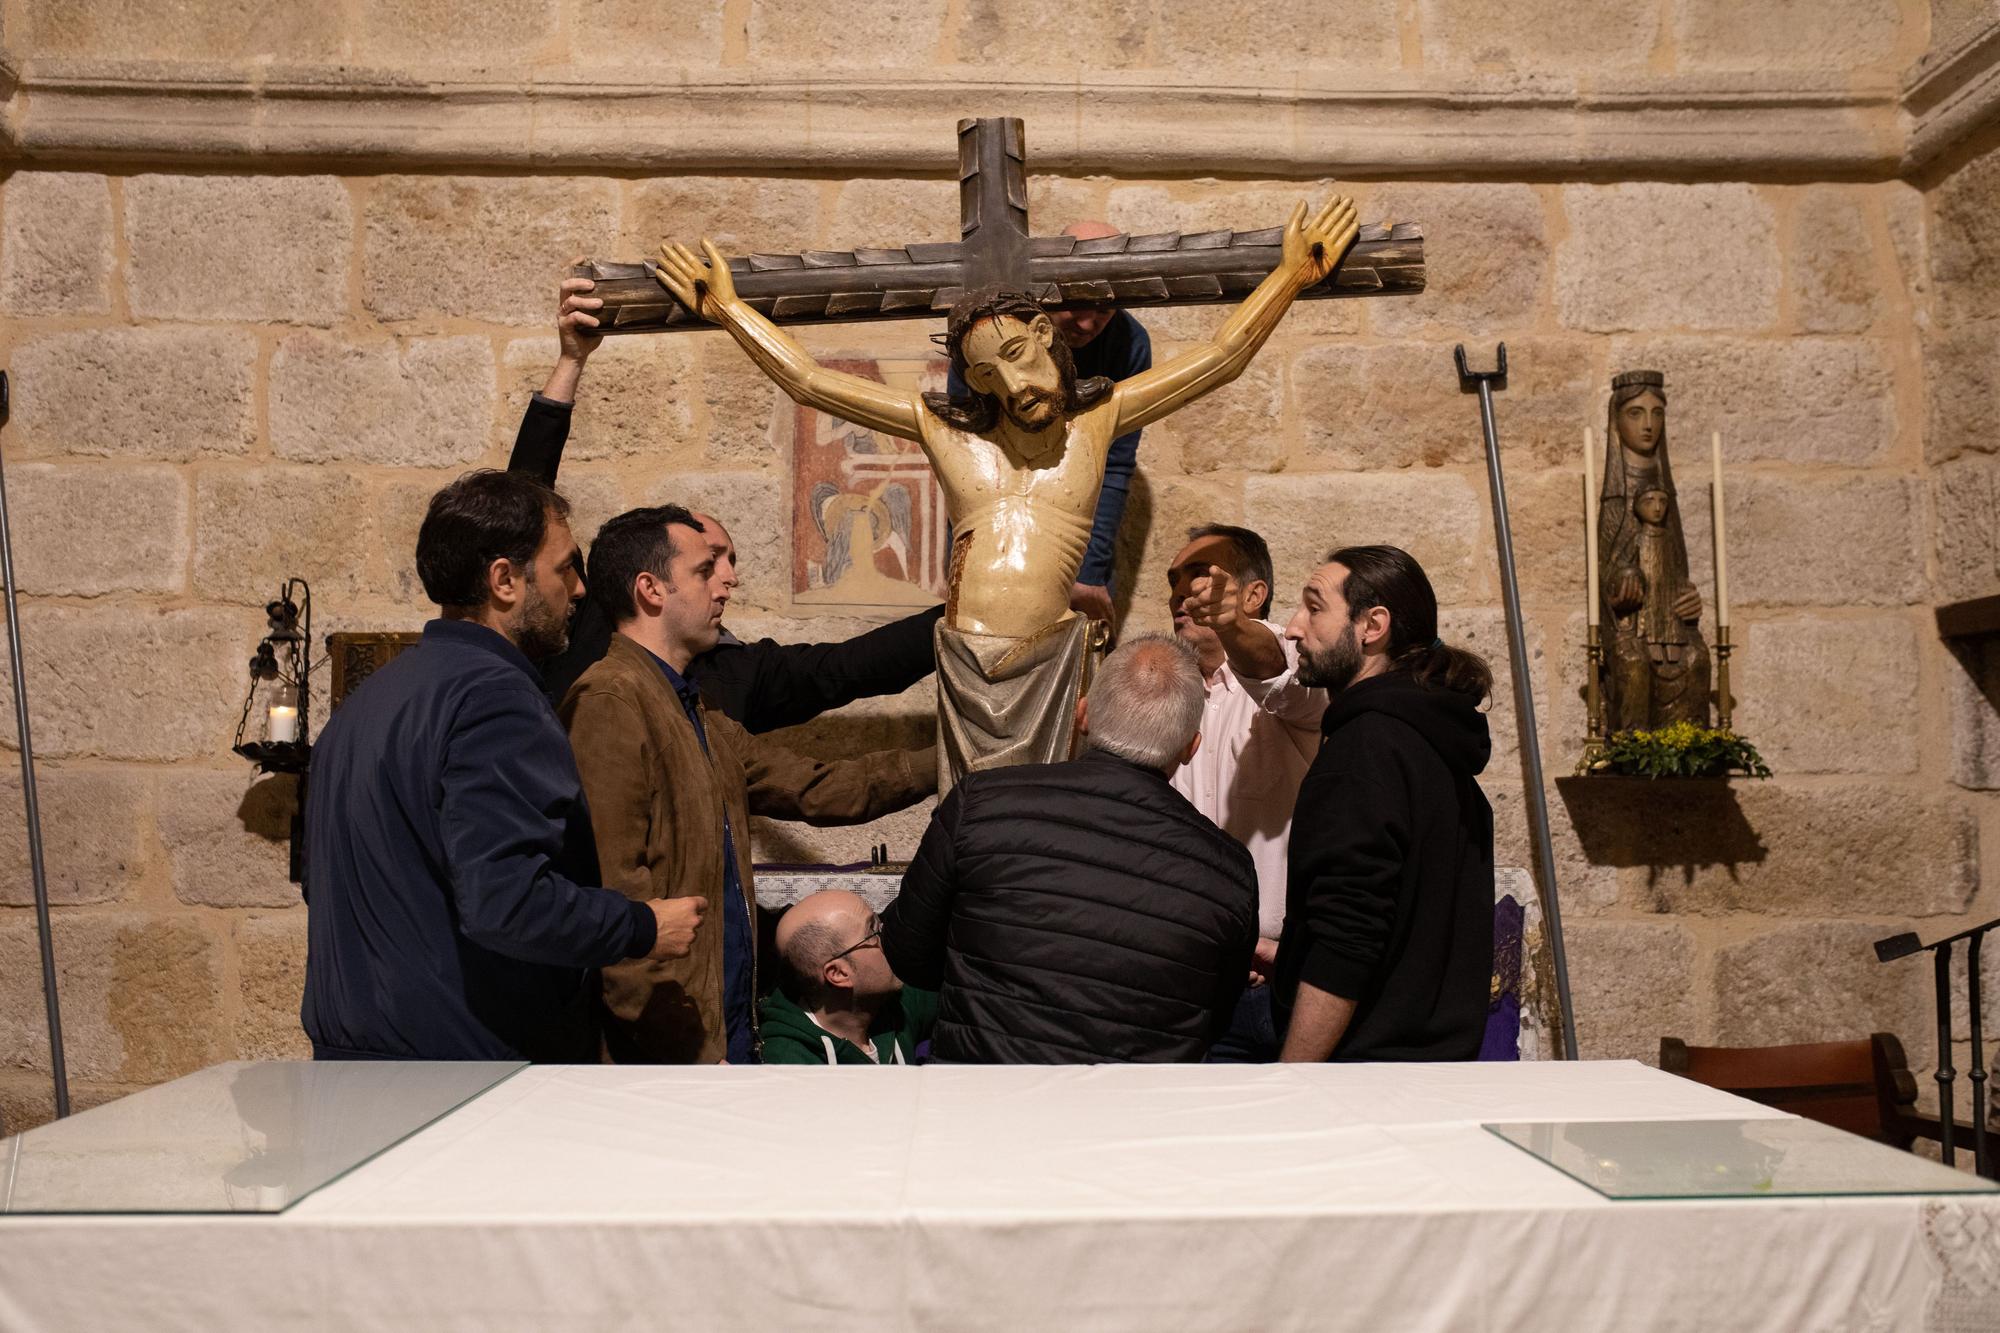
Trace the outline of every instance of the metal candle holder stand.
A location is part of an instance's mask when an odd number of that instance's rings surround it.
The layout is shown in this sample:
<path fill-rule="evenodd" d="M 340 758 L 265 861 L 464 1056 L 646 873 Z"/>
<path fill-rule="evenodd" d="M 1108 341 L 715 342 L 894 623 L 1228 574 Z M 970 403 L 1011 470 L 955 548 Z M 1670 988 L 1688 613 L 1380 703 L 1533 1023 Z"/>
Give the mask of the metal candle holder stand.
<path fill-rule="evenodd" d="M 1951 1015 L 1950 968 L 1952 945 L 1961 940 L 1967 941 L 1967 974 L 1971 1052 L 1970 1082 L 1972 1103 L 1971 1135 L 1976 1173 L 1990 1179 L 2000 1179 L 2000 1165 L 1994 1162 L 1987 1133 L 1990 1108 L 1986 1092 L 1987 1072 L 1985 1066 L 1980 977 L 1980 945 L 1985 934 L 2000 927 L 1999 918 L 1925 945 L 1915 933 L 1905 933 L 1875 942 L 1874 948 L 1879 961 L 1887 963 L 1925 950 L 1934 954 L 1934 976 L 1939 1054 L 1937 1072 L 1941 1158 L 1946 1165 L 1955 1165 L 1956 1144 L 1955 1097 L 1956 1071 L 1952 1063 L 1953 1028 Z"/>
<path fill-rule="evenodd" d="M 1732 649 L 1729 626 L 1725 624 L 1717 624 L 1715 642 L 1717 725 L 1720 730 L 1733 731 L 1733 700 L 1730 687 L 1730 660 Z"/>
<path fill-rule="evenodd" d="M 0 580 L 3 584 L 13 691 L 20 749 L 25 817 L 50 1049 L 55 1112 L 58 1119 L 71 1113 L 62 1033 L 45 860 L 27 700 L 14 567 L 11 550 L 11 532 L 4 480 L 4 469 L 0 467 Z M 0 428 L 6 424 L 10 411 L 10 387 L 6 371 L 0 371 Z"/>
<path fill-rule="evenodd" d="M 1497 346 L 1497 368 L 1489 373 L 1470 370 L 1463 345 L 1455 346 L 1454 357 L 1462 392 L 1477 394 L 1479 399 L 1511 660 L 1511 672 L 1519 721 L 1519 745 L 1525 773 L 1529 817 L 1542 870 L 1543 905 L 1557 987 L 1564 1058 L 1574 1060 L 1578 1057 L 1545 786 L 1542 769 L 1530 671 L 1492 397 L 1493 392 L 1507 385 L 1507 357 L 1504 343 Z"/>
<path fill-rule="evenodd" d="M 1597 624 L 1591 624 L 1587 626 L 1586 642 L 1587 668 L 1586 683 L 1586 706 L 1587 710 L 1585 756 L 1587 763 L 1596 759 L 1609 741 L 1602 688 L 1602 674 L 1605 655 L 1601 627 Z"/>

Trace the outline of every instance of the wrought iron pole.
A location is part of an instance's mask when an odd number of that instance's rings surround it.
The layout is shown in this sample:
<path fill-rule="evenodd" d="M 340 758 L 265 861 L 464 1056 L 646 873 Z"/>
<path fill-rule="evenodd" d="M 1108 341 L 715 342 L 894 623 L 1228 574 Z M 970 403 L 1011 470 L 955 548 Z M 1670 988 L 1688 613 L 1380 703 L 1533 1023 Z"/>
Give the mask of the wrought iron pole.
<path fill-rule="evenodd" d="M 4 467 L 0 465 L 0 579 L 3 583 L 13 692 L 19 737 L 23 792 L 49 1040 L 56 1116 L 65 1117 L 71 1112 L 60 1020 L 57 978 L 27 697 L 8 509 L 5 490 Z M 10 411 L 10 390 L 6 372 L 0 370 L 0 428 L 6 424 Z"/>
<path fill-rule="evenodd" d="M 1967 973 L 1971 1048 L 1970 1089 L 1972 1108 L 1972 1130 L 1975 1170 L 1981 1176 L 1995 1178 L 1995 1169 L 1989 1153 L 1988 1131 L 1989 1101 L 1986 1089 L 1987 1077 L 1983 1050 L 1982 1001 L 1980 966 L 1980 954 L 1983 934 L 1975 933 L 1969 939 Z"/>
<path fill-rule="evenodd" d="M 1505 345 L 1497 348 L 1497 369 L 1492 372 L 1471 372 L 1462 344 L 1454 348 L 1454 356 L 1462 391 L 1478 395 L 1480 405 L 1514 687 L 1527 792 L 1527 812 L 1543 874 L 1543 904 L 1557 984 L 1564 1059 L 1578 1059 L 1576 1037 L 1550 827 L 1528 658 L 1492 397 L 1493 390 L 1506 388 L 1507 365 Z"/>
<path fill-rule="evenodd" d="M 1934 1077 L 1939 1089 L 1939 1110 L 1941 1159 L 1946 1166 L 1955 1165 L 1955 1119 L 1954 1092 L 1956 1072 L 1953 1066 L 1950 974 L 1951 940 L 1945 940 L 1934 948 L 1934 982 L 1939 1052 L 1938 1067 Z M 1981 1108 L 1975 1108 L 1975 1117 L 1981 1116 Z"/>

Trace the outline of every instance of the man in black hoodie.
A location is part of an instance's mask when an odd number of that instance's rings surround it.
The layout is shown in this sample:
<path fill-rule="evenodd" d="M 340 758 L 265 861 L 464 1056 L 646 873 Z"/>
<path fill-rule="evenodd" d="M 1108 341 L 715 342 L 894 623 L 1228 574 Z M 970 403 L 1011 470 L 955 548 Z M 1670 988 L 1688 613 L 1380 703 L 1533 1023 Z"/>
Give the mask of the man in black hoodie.
<path fill-rule="evenodd" d="M 1485 1024 L 1492 966 L 1493 834 L 1491 808 L 1475 780 L 1490 758 L 1489 727 L 1479 707 L 1491 689 L 1491 673 L 1483 659 L 1438 639 L 1436 595 L 1418 562 L 1394 546 L 1363 546 L 1333 551 L 1309 580 L 1286 635 L 1300 644 L 1299 682 L 1330 690 L 1321 747 L 1300 788 L 1292 826 L 1285 921 L 1275 969 L 1275 1001 L 1286 1061 L 1457 1060 L 1476 1056 Z"/>

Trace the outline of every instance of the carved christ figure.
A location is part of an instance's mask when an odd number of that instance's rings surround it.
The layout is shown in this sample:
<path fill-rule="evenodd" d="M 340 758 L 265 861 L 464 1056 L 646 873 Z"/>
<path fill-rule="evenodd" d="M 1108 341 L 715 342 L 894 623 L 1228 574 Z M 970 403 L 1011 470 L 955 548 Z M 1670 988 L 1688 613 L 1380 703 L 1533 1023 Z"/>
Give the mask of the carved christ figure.
<path fill-rule="evenodd" d="M 1301 203 L 1284 229 L 1280 262 L 1203 346 L 1122 382 L 1077 380 L 1071 358 L 1047 314 L 1026 295 L 992 291 L 968 293 L 951 312 L 943 342 L 971 395 L 960 399 L 896 388 L 822 367 L 793 339 L 737 297 L 727 263 L 713 244 L 703 240 L 707 264 L 679 244 L 665 244 L 655 276 L 686 306 L 725 329 L 796 403 L 921 445 L 936 475 L 954 525 L 947 613 L 938 630 L 942 784 L 970 769 L 1068 758 L 1075 700 L 1085 686 L 1095 635 L 1069 608 L 1070 591 L 1085 551 L 1111 440 L 1158 420 L 1240 375 L 1299 293 L 1328 277 L 1359 232 L 1352 201 L 1337 196 L 1313 214 Z"/>

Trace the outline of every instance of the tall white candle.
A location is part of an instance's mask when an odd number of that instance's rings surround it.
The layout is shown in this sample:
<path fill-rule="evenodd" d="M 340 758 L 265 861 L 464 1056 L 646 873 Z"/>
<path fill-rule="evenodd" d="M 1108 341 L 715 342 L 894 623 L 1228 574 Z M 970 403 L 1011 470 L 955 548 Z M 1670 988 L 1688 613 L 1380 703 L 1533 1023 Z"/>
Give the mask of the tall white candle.
<path fill-rule="evenodd" d="M 1598 582 L 1598 540 L 1599 505 L 1594 467 L 1594 434 L 1591 427 L 1585 426 L 1583 433 L 1584 469 L 1583 476 L 1586 546 L 1586 576 L 1587 626 L 1596 627 L 1600 622 L 1600 600 Z"/>
<path fill-rule="evenodd" d="M 1729 608 L 1725 524 L 1725 507 L 1720 436 L 1718 431 L 1712 433 L 1712 459 L 1713 473 L 1711 498 L 1716 591 L 1716 625 L 1726 627 L 1729 622 Z"/>

